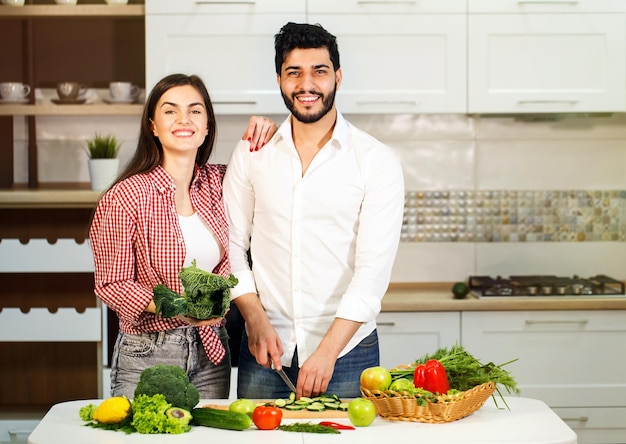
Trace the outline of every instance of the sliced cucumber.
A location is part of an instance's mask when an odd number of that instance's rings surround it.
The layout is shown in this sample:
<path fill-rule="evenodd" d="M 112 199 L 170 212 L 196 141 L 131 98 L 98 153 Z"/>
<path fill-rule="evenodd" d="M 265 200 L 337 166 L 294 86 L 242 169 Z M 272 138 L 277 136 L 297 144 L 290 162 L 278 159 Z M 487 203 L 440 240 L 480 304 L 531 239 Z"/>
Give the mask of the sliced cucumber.
<path fill-rule="evenodd" d="M 339 405 L 338 410 L 343 411 L 347 411 L 348 409 L 349 403 L 347 402 L 341 402 Z"/>
<path fill-rule="evenodd" d="M 285 407 L 287 404 L 287 400 L 278 398 L 274 401 L 274 405 L 277 407 Z"/>
<path fill-rule="evenodd" d="M 325 409 L 325 407 L 323 403 L 319 402 L 313 402 L 307 406 L 306 409 L 310 411 L 324 411 Z"/>
<path fill-rule="evenodd" d="M 295 404 L 291 404 L 287 405 L 284 407 L 285 409 L 293 411 L 303 410 L 307 407 L 304 405 L 300 405 L 293 403 Z"/>

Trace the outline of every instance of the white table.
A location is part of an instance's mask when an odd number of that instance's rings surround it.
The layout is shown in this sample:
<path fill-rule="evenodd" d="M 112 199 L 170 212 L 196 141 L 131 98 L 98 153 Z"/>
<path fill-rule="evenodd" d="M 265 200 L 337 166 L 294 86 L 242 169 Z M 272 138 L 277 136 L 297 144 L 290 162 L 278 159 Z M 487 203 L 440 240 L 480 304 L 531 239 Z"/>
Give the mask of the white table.
<path fill-rule="evenodd" d="M 526 398 L 506 397 L 510 410 L 497 408 L 491 399 L 478 411 L 468 417 L 447 424 L 431 424 L 385 420 L 378 417 L 370 426 L 341 432 L 341 434 L 317 434 L 276 431 L 260 431 L 253 426 L 246 431 L 232 431 L 203 427 L 193 427 L 190 432 L 179 435 L 155 435 L 127 434 L 85 427 L 78 414 L 80 407 L 90 403 L 98 404 L 102 400 L 90 400 L 70 401 L 54 405 L 29 437 L 28 444 L 161 444 L 196 444 L 206 442 L 217 442 L 243 444 L 299 444 L 353 443 L 366 444 L 397 444 L 418 442 L 433 444 L 509 444 L 577 444 L 576 434 L 542 401 Z M 200 405 L 212 403 L 228 403 L 229 401 L 201 400 Z M 332 419 L 337 422 L 349 424 L 347 419 Z M 304 420 L 283 420 L 284 424 Z M 502 399 L 497 404 L 502 406 Z"/>

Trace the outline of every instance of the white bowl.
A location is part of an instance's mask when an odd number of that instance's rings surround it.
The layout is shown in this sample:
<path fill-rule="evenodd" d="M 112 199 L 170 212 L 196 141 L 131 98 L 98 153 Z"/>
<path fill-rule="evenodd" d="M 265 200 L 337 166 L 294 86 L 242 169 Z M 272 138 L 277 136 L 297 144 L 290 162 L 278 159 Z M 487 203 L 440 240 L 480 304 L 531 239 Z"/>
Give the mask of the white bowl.
<path fill-rule="evenodd" d="M 75 5 L 77 4 L 77 0 L 55 0 L 56 4 L 65 5 Z"/>
<path fill-rule="evenodd" d="M 128 0 L 105 0 L 106 3 L 110 5 L 118 5 L 127 4 L 128 2 Z"/>
<path fill-rule="evenodd" d="M 25 0 L 2 0 L 2 4 L 12 6 L 22 6 L 25 4 Z"/>

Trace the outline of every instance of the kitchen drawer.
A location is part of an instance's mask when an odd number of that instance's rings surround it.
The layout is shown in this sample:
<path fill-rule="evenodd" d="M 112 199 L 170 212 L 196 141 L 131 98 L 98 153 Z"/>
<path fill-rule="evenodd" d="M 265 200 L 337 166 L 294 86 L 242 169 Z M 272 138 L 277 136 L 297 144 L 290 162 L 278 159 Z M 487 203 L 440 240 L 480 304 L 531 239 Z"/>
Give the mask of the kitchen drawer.
<path fill-rule="evenodd" d="M 461 343 L 473 354 L 481 359 L 500 364 L 513 359 L 519 359 L 505 367 L 518 382 L 522 396 L 540 399 L 552 407 L 626 407 L 626 387 L 624 376 L 626 372 L 626 355 L 620 352 L 626 342 L 625 312 L 621 310 L 599 310 L 595 311 L 567 311 L 463 312 L 461 316 Z M 591 371 L 590 363 L 602 363 L 601 371 Z"/>
<path fill-rule="evenodd" d="M 146 15 L 159 14 L 240 14 L 248 13 L 253 14 L 278 13 L 282 14 L 297 13 L 305 13 L 306 9 L 306 0 L 256 0 L 252 1 L 230 0 L 221 0 L 217 1 L 207 0 L 145 0 L 145 7 Z"/>
<path fill-rule="evenodd" d="M 100 342 L 102 338 L 101 319 L 101 308 L 88 308 L 81 314 L 75 308 L 59 308 L 54 314 L 46 308 L 31 308 L 27 313 L 23 313 L 19 308 L 3 308 L 0 312 L 0 341 L 13 342 Z"/>
<path fill-rule="evenodd" d="M 579 0 L 575 1 L 567 0 L 500 0 L 496 1 L 492 0 L 468 0 L 468 9 L 469 13 L 530 13 L 538 12 L 545 13 L 591 13 L 600 12 L 617 13 L 626 11 L 626 3 L 622 0 Z"/>
<path fill-rule="evenodd" d="M 381 312 L 377 318 L 377 325 L 379 340 L 381 365 L 388 368 L 413 362 L 422 355 L 432 353 L 443 347 L 450 347 L 459 341 L 460 335 L 460 314 L 456 312 Z"/>
<path fill-rule="evenodd" d="M 40 420 L 26 419 L 14 419 L 4 420 L 0 420 L 0 444 L 11 443 L 9 444 L 27 443 L 27 439 L 30 434 L 38 424 Z"/>
<path fill-rule="evenodd" d="M 410 14 L 417 13 L 466 13 L 466 0 L 449 0 L 445 1 L 437 0 L 405 1 L 385 0 L 309 0 L 308 5 L 308 13 L 315 13 L 349 14 L 372 13 L 381 13 L 385 14 L 390 13 Z"/>
<path fill-rule="evenodd" d="M 621 444 L 626 443 L 626 424 L 623 419 L 626 418 L 626 407 L 624 408 L 552 408 L 568 425 L 578 435 L 578 444 L 594 444 L 598 443 L 609 444 Z"/>
<path fill-rule="evenodd" d="M 87 241 L 81 244 L 71 239 L 60 239 L 52 244 L 45 239 L 32 239 L 24 243 L 17 239 L 3 239 L 0 243 L 0 272 L 36 272 L 40 273 L 53 272 L 93 272 L 93 257 L 90 245 Z"/>

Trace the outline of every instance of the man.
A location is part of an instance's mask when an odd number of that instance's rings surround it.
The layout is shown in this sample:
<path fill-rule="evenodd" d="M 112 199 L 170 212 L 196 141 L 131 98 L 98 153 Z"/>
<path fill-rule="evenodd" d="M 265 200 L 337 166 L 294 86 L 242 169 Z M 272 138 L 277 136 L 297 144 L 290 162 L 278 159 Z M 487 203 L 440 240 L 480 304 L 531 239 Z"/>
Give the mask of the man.
<path fill-rule="evenodd" d="M 359 376 L 363 369 L 379 364 L 379 354 L 375 320 L 388 284 L 400 236 L 404 203 L 404 186 L 401 163 L 390 149 L 346 121 L 336 108 L 334 98 L 342 79 L 336 38 L 318 25 L 287 23 L 275 37 L 275 60 L 277 79 L 285 104 L 291 113 L 270 142 L 270 148 L 250 154 L 246 142 L 238 144 L 231 158 L 224 183 L 224 195 L 230 228 L 230 254 L 233 274 L 240 280 L 232 296 L 245 321 L 246 329 L 240 350 L 238 379 L 238 397 L 255 399 L 271 399 L 288 396 L 289 389 L 271 368 L 284 369 L 297 387 L 297 396 L 310 396 L 322 393 L 335 394 L 344 398 L 360 396 Z M 252 265 L 249 269 L 248 249 Z"/>

